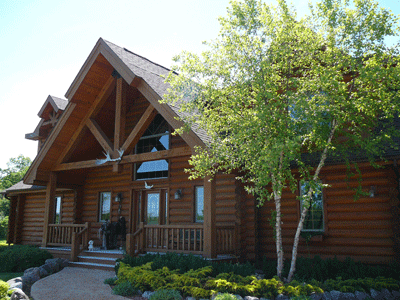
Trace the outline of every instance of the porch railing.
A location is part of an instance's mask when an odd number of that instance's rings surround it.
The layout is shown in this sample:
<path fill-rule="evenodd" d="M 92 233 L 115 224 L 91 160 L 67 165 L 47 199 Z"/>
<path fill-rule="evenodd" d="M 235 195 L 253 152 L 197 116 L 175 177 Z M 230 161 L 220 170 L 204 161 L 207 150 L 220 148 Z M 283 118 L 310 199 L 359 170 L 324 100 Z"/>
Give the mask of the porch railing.
<path fill-rule="evenodd" d="M 48 224 L 47 246 L 63 246 L 67 247 L 71 246 L 72 242 L 72 234 L 81 232 L 84 229 L 89 227 L 89 222 L 84 224 Z"/>
<path fill-rule="evenodd" d="M 139 229 L 133 234 L 127 234 L 127 253 L 133 256 L 145 251 L 150 252 L 171 252 L 184 253 L 203 254 L 204 246 L 204 230 L 203 225 L 144 225 L 142 222 Z M 218 226 L 216 231 L 217 239 L 216 248 L 217 254 L 235 254 L 236 247 L 236 230 L 235 226 L 226 226 L 222 227 Z"/>

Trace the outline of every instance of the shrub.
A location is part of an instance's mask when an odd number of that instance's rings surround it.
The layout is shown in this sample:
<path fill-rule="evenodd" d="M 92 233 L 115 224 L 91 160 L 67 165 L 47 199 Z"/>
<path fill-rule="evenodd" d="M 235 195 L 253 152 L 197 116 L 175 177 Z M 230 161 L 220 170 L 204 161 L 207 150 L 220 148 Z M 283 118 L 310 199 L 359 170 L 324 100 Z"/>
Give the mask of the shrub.
<path fill-rule="evenodd" d="M 131 282 L 127 281 L 126 281 L 116 285 L 113 289 L 113 293 L 117 295 L 124 296 L 130 296 L 134 295 L 138 293 L 138 291 Z"/>
<path fill-rule="evenodd" d="M 38 247 L 26 245 L 13 245 L 15 246 L 5 247 L 0 253 L 0 261 L 2 262 L 0 265 L 0 272 L 22 272 L 27 269 L 33 267 L 37 267 L 43 265 L 47 259 L 52 258 L 52 255 L 48 251 L 40 249 Z"/>
<path fill-rule="evenodd" d="M 156 291 L 154 294 L 152 294 L 149 299 L 150 300 L 182 300 L 182 296 L 181 295 L 178 291 L 174 290 L 169 290 L 164 289 Z"/>
<path fill-rule="evenodd" d="M 113 278 L 108 278 L 104 280 L 104 284 L 113 285 L 115 285 L 117 280 L 117 277 L 111 277 Z"/>
<path fill-rule="evenodd" d="M 0 281 L 0 300 L 6 300 L 11 299 L 8 297 L 8 293 L 9 285 L 5 282 L 1 280 Z"/>
<path fill-rule="evenodd" d="M 213 299 L 216 300 L 237 300 L 237 297 L 231 294 L 227 293 L 222 293 L 224 294 L 219 294 Z"/>
<path fill-rule="evenodd" d="M 8 221 L 9 217 L 8 216 L 2 217 L 0 215 L 0 239 L 5 239 L 7 237 L 8 225 Z"/>
<path fill-rule="evenodd" d="M 400 289 L 400 282 L 394 279 L 390 278 L 379 277 L 375 278 L 369 278 L 349 279 L 343 280 L 340 276 L 339 278 L 326 280 L 323 284 L 323 288 L 328 291 L 337 290 L 343 292 L 356 292 L 354 291 L 368 292 L 371 288 L 377 290 L 387 289 L 390 290 L 396 290 L 396 291 Z"/>

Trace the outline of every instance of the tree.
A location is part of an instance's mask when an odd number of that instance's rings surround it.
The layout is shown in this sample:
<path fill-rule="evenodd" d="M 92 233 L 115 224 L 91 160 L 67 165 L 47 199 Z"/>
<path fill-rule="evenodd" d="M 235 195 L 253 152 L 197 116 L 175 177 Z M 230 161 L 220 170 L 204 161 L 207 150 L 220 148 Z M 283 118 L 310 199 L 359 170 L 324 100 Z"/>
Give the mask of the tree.
<path fill-rule="evenodd" d="M 22 180 L 31 163 L 31 159 L 29 157 L 25 157 L 22 155 L 20 155 L 16 158 L 11 158 L 7 164 L 7 169 L 0 169 L 0 191 L 8 188 Z M 9 200 L 4 198 L 0 198 L 0 218 L 9 215 Z"/>
<path fill-rule="evenodd" d="M 308 190 L 301 198 L 302 204 L 301 216 L 293 243 L 291 268 L 286 281 L 291 281 L 294 274 L 299 238 L 314 192 L 320 188 L 319 174 L 329 156 L 340 158 L 343 162 L 351 163 L 351 155 L 356 151 L 372 162 L 377 158 L 381 159 L 385 149 L 390 143 L 394 133 L 393 120 L 400 112 L 399 89 L 399 44 L 388 48 L 384 43 L 385 36 L 399 36 L 398 18 L 372 0 L 323 0 L 314 7 L 310 6 L 310 15 L 299 19 L 292 7 L 288 6 L 285 0 L 278 0 L 276 7 L 255 0 L 245 0 L 241 2 L 232 1 L 227 16 L 219 19 L 221 27 L 218 37 L 207 44 L 208 50 L 199 55 L 185 51 L 175 58 L 176 64 L 167 79 L 172 88 L 164 100 L 173 104 L 179 103 L 182 117 L 186 124 L 178 133 L 190 126 L 196 126 L 206 131 L 209 141 L 206 148 L 197 148 L 191 159 L 192 168 L 190 178 L 213 176 L 218 172 L 239 171 L 249 193 L 256 195 L 261 206 L 265 200 L 273 200 L 275 204 L 275 220 L 277 263 L 277 275 L 282 279 L 283 259 L 281 224 L 281 197 L 283 189 L 288 188 L 295 192 L 299 183 L 307 184 Z M 297 170 L 298 177 L 292 171 L 294 166 Z"/>

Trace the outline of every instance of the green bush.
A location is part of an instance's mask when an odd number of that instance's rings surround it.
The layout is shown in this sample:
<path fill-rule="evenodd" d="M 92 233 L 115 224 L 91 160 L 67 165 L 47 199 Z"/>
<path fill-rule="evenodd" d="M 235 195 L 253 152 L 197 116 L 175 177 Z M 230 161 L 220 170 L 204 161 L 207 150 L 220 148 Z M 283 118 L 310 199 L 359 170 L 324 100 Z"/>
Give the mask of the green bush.
<path fill-rule="evenodd" d="M 213 299 L 216 300 L 237 300 L 236 296 L 233 295 L 228 293 L 222 293 L 224 294 L 219 294 Z"/>
<path fill-rule="evenodd" d="M 138 291 L 131 282 L 127 281 L 126 281 L 116 285 L 113 289 L 113 294 L 114 294 L 122 296 L 132 296 L 137 294 L 138 292 Z"/>
<path fill-rule="evenodd" d="M 8 221 L 9 217 L 8 216 L 2 217 L 0 215 L 0 239 L 5 239 L 7 237 L 8 227 Z"/>
<path fill-rule="evenodd" d="M 6 300 L 11 299 L 8 297 L 8 293 L 9 285 L 5 282 L 1 280 L 0 281 L 0 300 Z"/>
<path fill-rule="evenodd" d="M 108 278 L 104 280 L 104 284 L 113 285 L 115 285 L 117 280 L 117 277 L 110 277 L 112 278 Z"/>
<path fill-rule="evenodd" d="M 52 255 L 48 251 L 40 249 L 38 247 L 26 245 L 15 245 L 8 247 L 1 247 L 4 248 L 0 252 L 0 272 L 22 272 L 27 269 L 33 267 L 37 267 L 43 265 L 47 259 L 52 258 Z"/>
<path fill-rule="evenodd" d="M 383 289 L 394 290 L 400 290 L 400 282 L 392 278 L 379 277 L 375 278 L 367 278 L 349 279 L 343 280 L 340 276 L 339 278 L 326 280 L 323 284 L 323 288 L 327 291 L 336 290 L 343 292 L 349 292 L 354 293 L 355 291 L 368 292 L 371 288 L 379 291 Z"/>
<path fill-rule="evenodd" d="M 169 290 L 164 289 L 156 291 L 154 294 L 152 294 L 149 299 L 150 300 L 182 300 L 182 296 L 181 295 L 178 291 L 174 290 Z"/>
<path fill-rule="evenodd" d="M 343 262 L 336 258 L 323 260 L 318 256 L 312 258 L 298 257 L 296 264 L 296 270 L 294 279 L 301 281 L 309 281 L 314 279 L 322 282 L 329 279 L 333 279 L 337 277 L 341 277 L 344 279 L 360 278 L 371 277 L 375 278 L 380 276 L 391 277 L 396 279 L 400 279 L 400 266 L 396 264 L 375 266 L 364 264 L 360 262 L 356 262 L 350 258 L 346 258 Z M 266 278 L 270 278 L 276 275 L 276 260 L 270 260 L 263 258 L 262 267 Z M 283 276 L 286 277 L 289 272 L 291 260 L 285 260 L 283 271 Z"/>
<path fill-rule="evenodd" d="M 164 266 L 171 270 L 177 270 L 181 274 L 188 272 L 191 269 L 196 270 L 208 266 L 212 266 L 213 271 L 212 276 L 216 276 L 221 273 L 232 273 L 243 276 L 248 276 L 254 274 L 255 268 L 252 264 L 248 262 L 244 264 L 234 264 L 223 262 L 212 262 L 198 256 L 172 253 L 167 253 L 165 254 L 147 254 L 144 256 L 133 257 L 127 256 L 117 262 L 122 262 L 133 267 L 143 265 L 149 262 L 152 262 L 152 270 L 162 269 Z M 119 264 L 117 264 L 115 268 L 116 274 L 118 273 Z"/>

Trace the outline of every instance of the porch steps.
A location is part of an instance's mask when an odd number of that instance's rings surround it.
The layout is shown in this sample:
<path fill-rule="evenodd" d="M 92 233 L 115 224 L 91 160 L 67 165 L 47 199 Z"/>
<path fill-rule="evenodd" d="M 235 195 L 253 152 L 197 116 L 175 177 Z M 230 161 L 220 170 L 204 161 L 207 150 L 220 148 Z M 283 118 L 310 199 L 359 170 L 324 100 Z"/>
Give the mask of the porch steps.
<path fill-rule="evenodd" d="M 91 269 L 99 269 L 111 271 L 114 271 L 115 263 L 118 258 L 123 258 L 124 254 L 122 250 L 100 250 L 98 249 L 94 251 L 87 251 L 89 250 L 82 251 L 78 257 L 78 261 L 74 262 L 69 262 L 69 267 L 79 267 Z M 43 248 L 53 254 L 53 257 L 60 258 L 65 258 L 70 260 L 71 256 L 71 248 Z"/>

